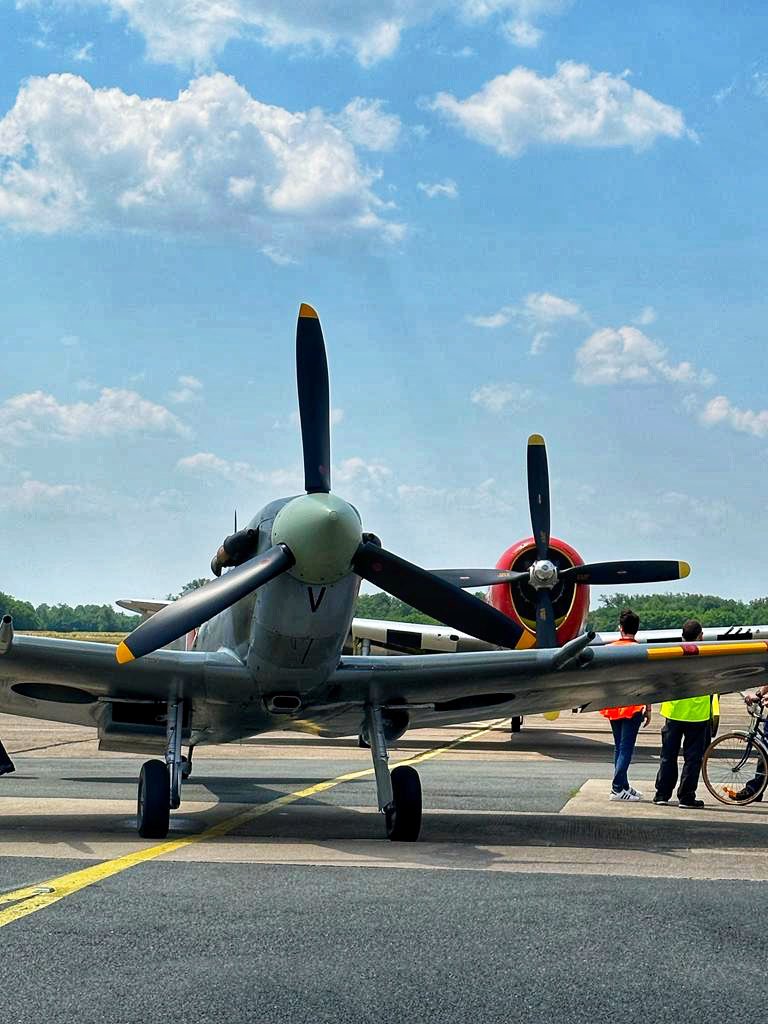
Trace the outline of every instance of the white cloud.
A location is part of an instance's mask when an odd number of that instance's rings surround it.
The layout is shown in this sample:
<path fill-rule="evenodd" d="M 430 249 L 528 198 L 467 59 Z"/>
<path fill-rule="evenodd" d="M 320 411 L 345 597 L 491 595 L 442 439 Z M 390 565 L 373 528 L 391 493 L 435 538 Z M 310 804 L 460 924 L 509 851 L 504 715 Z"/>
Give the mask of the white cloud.
<path fill-rule="evenodd" d="M 77 62 L 89 63 L 93 61 L 93 57 L 92 53 L 94 44 L 91 40 L 74 51 L 72 55 L 73 60 Z"/>
<path fill-rule="evenodd" d="M 545 349 L 547 341 L 552 337 L 552 333 L 548 331 L 538 331 L 533 337 L 529 351 L 529 355 L 538 355 Z"/>
<path fill-rule="evenodd" d="M 575 381 L 585 385 L 611 385 L 633 383 L 650 383 L 660 380 L 710 387 L 715 378 L 708 370 L 698 370 L 690 362 L 670 363 L 667 358 L 667 351 L 635 327 L 624 326 L 617 329 L 605 328 L 594 332 L 576 352 L 576 364 Z"/>
<path fill-rule="evenodd" d="M 638 325 L 643 326 L 647 326 L 655 322 L 657 318 L 656 310 L 651 306 L 645 306 L 633 322 Z"/>
<path fill-rule="evenodd" d="M 320 239 L 330 234 L 371 236 L 391 241 L 402 238 L 404 227 L 388 219 L 392 207 L 372 192 L 379 173 L 361 164 L 353 140 L 320 109 L 295 113 L 259 102 L 231 77 L 219 74 L 197 78 L 174 100 L 138 98 L 116 89 L 95 89 L 79 76 L 66 74 L 30 79 L 21 87 L 13 107 L 0 122 L 0 221 L 15 229 L 49 234 L 80 229 L 140 231 L 168 237 L 228 233 L 246 237 L 262 247 L 281 253 L 305 239 Z"/>
<path fill-rule="evenodd" d="M 762 71 L 757 71 L 752 76 L 754 91 L 756 95 L 762 98 L 768 99 L 768 72 Z"/>
<path fill-rule="evenodd" d="M 386 113 L 384 109 L 385 105 L 381 99 L 372 100 L 356 97 L 348 103 L 334 120 L 354 145 L 373 151 L 388 151 L 393 149 L 399 140 L 402 124 L 398 115 Z"/>
<path fill-rule="evenodd" d="M 42 506 L 52 507 L 65 510 L 70 506 L 72 499 L 81 493 L 81 487 L 69 484 L 49 484 L 33 479 L 26 479 L 21 484 L 10 486 L 0 486 L 0 509 L 7 510 L 27 510 Z"/>
<path fill-rule="evenodd" d="M 501 22 L 509 38 L 518 45 L 534 45 L 540 32 L 530 22 L 539 16 L 557 13 L 567 5 L 567 0 L 356 0 L 351 4 L 342 0 L 304 0 L 300 3 L 287 3 L 283 0 L 228 0 L 225 4 L 198 0 L 94 0 L 58 0 L 17 0 L 17 5 L 39 9 L 106 8 L 114 19 L 125 19 L 129 28 L 145 37 L 148 56 L 155 61 L 207 67 L 230 41 L 238 39 L 254 39 L 266 46 L 324 53 L 351 52 L 363 67 L 391 57 L 398 50 L 403 32 L 439 16 L 452 15 L 465 22 L 480 23 L 493 19 L 510 19 L 508 24 Z"/>
<path fill-rule="evenodd" d="M 524 20 L 519 19 L 505 23 L 504 31 L 508 38 L 516 45 L 522 48 L 535 48 L 540 42 L 543 36 L 543 32 L 531 23 Z"/>
<path fill-rule="evenodd" d="M 402 484 L 397 487 L 396 492 L 401 503 L 411 509 L 445 513 L 455 515 L 457 511 L 464 512 L 473 512 L 485 517 L 491 517 L 519 510 L 519 504 L 511 500 L 507 494 L 499 490 L 498 482 L 492 477 L 472 486 L 457 488 L 434 487 L 423 485 Z"/>
<path fill-rule="evenodd" d="M 170 391 L 169 396 L 172 401 L 179 404 L 184 404 L 200 400 L 203 387 L 202 382 L 196 377 L 187 375 L 178 376 L 178 389 Z"/>
<path fill-rule="evenodd" d="M 700 416 L 700 421 L 705 425 L 710 426 L 718 424 L 724 424 L 739 432 L 747 433 L 759 438 L 768 436 L 768 409 L 756 411 L 749 409 L 742 409 L 732 404 L 726 396 L 718 395 L 707 403 Z"/>
<path fill-rule="evenodd" d="M 521 306 L 508 305 L 500 308 L 495 314 L 476 316 L 468 316 L 467 320 L 475 326 L 491 329 L 497 329 L 506 325 L 514 318 L 522 320 L 533 334 L 531 354 L 536 354 L 542 350 L 545 341 L 550 337 L 551 333 L 543 329 L 564 320 L 587 320 L 587 316 L 578 304 L 550 293 L 529 293 L 524 299 Z"/>
<path fill-rule="evenodd" d="M 527 68 L 519 67 L 486 83 L 480 91 L 462 101 L 448 93 L 439 93 L 428 106 L 462 129 L 466 135 L 493 148 L 503 156 L 518 157 L 531 145 L 540 144 L 603 147 L 629 146 L 641 151 L 660 137 L 695 137 L 685 127 L 682 112 L 629 85 L 626 76 L 593 71 L 586 65 L 565 61 L 551 78 L 544 78 Z"/>
<path fill-rule="evenodd" d="M 150 401 L 133 391 L 121 389 L 103 388 L 98 399 L 93 402 L 61 403 L 53 396 L 41 391 L 16 395 L 0 404 L 0 434 L 6 442 L 17 445 L 44 439 L 69 440 L 97 437 L 106 437 L 128 433 L 145 435 L 169 433 L 187 437 L 189 430 L 168 408 Z"/>
<path fill-rule="evenodd" d="M 298 492 L 303 491 L 303 473 L 300 466 L 279 469 L 265 472 L 245 462 L 227 460 L 209 452 L 201 452 L 182 458 L 177 463 L 178 470 L 203 477 L 219 477 L 232 481 L 247 481 Z M 391 470 L 381 461 L 369 462 L 356 455 L 332 467 L 332 478 L 335 484 L 345 485 L 350 483 L 381 486 L 391 477 Z"/>
<path fill-rule="evenodd" d="M 417 187 L 426 194 L 429 200 L 440 196 L 451 199 L 456 199 L 458 196 L 458 188 L 456 182 L 451 179 L 445 179 L 444 181 L 432 183 L 418 182 Z"/>
<path fill-rule="evenodd" d="M 498 414 L 508 409 L 520 410 L 528 406 L 533 396 L 532 391 L 513 383 L 508 384 L 492 384 L 484 385 L 475 389 L 470 396 L 472 403 L 477 404 L 494 414 Z"/>

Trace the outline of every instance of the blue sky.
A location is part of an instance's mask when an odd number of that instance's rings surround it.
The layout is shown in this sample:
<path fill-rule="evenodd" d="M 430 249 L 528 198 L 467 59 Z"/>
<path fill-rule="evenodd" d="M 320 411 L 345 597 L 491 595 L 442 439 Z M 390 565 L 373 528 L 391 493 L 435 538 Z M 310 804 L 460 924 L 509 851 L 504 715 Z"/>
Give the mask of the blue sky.
<path fill-rule="evenodd" d="M 355 503 L 387 547 L 426 566 L 493 565 L 504 548 L 529 532 L 524 474 L 526 437 L 536 430 L 547 438 L 552 478 L 553 528 L 588 559 L 679 556 L 694 566 L 681 588 L 749 598 L 768 592 L 762 540 L 768 516 L 768 404 L 764 383 L 767 314 L 765 171 L 768 131 L 768 9 L 752 3 L 646 3 L 607 19 L 605 3 L 577 0 L 360 0 L 356 3 L 233 0 L 226 8 L 177 0 L 0 0 L 0 516 L 4 537 L 0 589 L 39 603 L 161 596 L 204 573 L 237 508 L 242 522 L 270 498 L 297 492 L 301 481 L 293 357 L 295 318 L 301 300 L 318 307 L 329 350 L 334 412 L 334 490 Z"/>

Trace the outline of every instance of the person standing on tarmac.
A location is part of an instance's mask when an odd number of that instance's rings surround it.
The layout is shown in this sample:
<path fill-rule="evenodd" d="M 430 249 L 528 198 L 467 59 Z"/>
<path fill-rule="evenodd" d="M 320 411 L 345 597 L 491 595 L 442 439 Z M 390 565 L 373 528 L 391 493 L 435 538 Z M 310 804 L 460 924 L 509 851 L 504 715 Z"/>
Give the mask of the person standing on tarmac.
<path fill-rule="evenodd" d="M 651 704 L 604 708 L 600 713 L 610 721 L 614 739 L 614 765 L 615 771 L 609 800 L 637 802 L 641 799 L 642 793 L 631 786 L 628 780 L 628 769 L 631 762 L 640 725 L 647 726 L 651 719 Z M 620 639 L 612 643 L 616 645 L 635 643 L 640 624 L 639 616 L 628 607 L 622 611 L 619 619 Z"/>
<path fill-rule="evenodd" d="M 683 759 L 684 763 L 677 792 L 679 807 L 690 809 L 704 808 L 704 801 L 695 797 L 705 750 L 711 738 L 711 723 L 714 715 L 719 714 L 719 704 L 717 695 L 696 697 L 666 701 L 661 704 L 660 713 L 666 720 L 661 733 L 662 743 L 660 765 L 656 780 L 656 791 L 653 802 L 658 805 L 668 805 L 678 778 L 678 758 L 682 742 Z M 704 638 L 701 622 L 690 618 L 683 624 L 682 637 L 684 642 L 697 642 Z"/>

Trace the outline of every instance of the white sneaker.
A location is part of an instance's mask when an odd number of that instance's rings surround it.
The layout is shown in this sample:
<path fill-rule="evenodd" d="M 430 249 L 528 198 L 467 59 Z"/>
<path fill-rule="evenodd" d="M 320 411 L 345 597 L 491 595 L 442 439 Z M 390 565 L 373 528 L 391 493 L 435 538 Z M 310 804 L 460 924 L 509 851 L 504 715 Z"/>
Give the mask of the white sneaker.
<path fill-rule="evenodd" d="M 629 792 L 638 797 L 638 798 L 642 798 L 643 796 L 643 792 L 636 789 L 632 786 L 630 784 L 629 791 Z"/>
<path fill-rule="evenodd" d="M 612 791 L 610 795 L 610 801 L 629 801 L 636 802 L 641 800 L 640 795 L 635 791 L 631 789 L 629 789 L 619 792 Z"/>

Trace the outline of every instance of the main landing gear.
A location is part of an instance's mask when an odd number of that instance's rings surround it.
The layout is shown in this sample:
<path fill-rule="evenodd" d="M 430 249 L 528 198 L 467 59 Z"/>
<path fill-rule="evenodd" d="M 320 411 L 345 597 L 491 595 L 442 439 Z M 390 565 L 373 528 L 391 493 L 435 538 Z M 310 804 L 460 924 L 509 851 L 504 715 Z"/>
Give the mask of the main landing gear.
<path fill-rule="evenodd" d="M 420 832 L 422 815 L 422 795 L 420 779 L 416 770 L 411 765 L 398 765 L 390 773 L 388 765 L 388 754 L 381 706 L 369 704 L 366 714 L 366 738 L 371 749 L 377 788 L 379 810 L 384 812 L 387 836 L 390 840 L 412 842 L 417 840 Z"/>
<path fill-rule="evenodd" d="M 182 700 L 168 702 L 165 762 L 155 759 L 145 762 L 141 769 L 138 788 L 137 825 L 139 835 L 144 838 L 162 839 L 166 837 L 169 829 L 170 810 L 180 807 L 182 781 L 188 778 L 192 769 L 192 744 L 186 757 L 181 754 L 184 707 Z"/>

